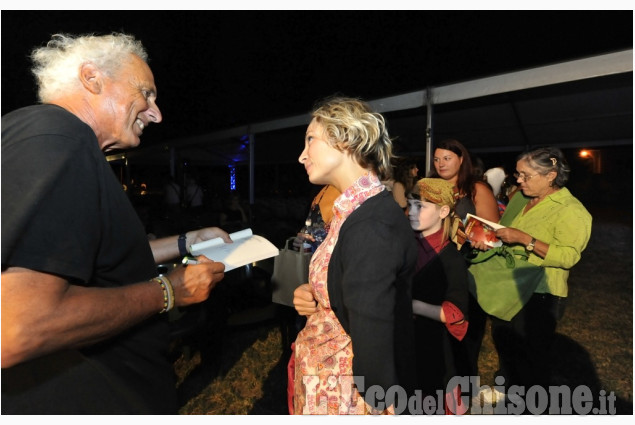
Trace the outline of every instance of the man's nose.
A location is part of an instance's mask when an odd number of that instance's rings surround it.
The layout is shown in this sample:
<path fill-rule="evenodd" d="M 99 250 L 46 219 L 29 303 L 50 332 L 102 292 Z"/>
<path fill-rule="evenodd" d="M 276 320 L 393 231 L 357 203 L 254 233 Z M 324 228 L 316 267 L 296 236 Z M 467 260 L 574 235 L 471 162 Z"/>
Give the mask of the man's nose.
<path fill-rule="evenodd" d="M 149 118 L 149 120 L 155 123 L 160 123 L 162 120 L 162 115 L 159 108 L 156 104 L 157 103 L 151 103 L 149 107 L 145 112 L 145 113 Z"/>

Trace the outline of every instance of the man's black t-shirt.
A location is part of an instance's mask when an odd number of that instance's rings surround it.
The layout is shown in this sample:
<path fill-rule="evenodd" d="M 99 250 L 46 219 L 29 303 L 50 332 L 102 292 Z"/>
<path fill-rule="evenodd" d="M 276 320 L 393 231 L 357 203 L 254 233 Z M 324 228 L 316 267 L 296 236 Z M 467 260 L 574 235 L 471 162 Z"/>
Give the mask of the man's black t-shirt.
<path fill-rule="evenodd" d="M 20 109 L 2 117 L 2 271 L 9 267 L 21 267 L 65 277 L 71 284 L 92 287 L 117 287 L 151 279 L 157 272 L 152 253 L 142 224 L 99 147 L 97 139 L 91 128 L 65 109 L 53 105 L 39 105 Z M 167 359 L 168 338 L 166 317 L 156 315 L 115 337 L 84 349 L 57 353 L 2 370 L 2 413 L 176 413 L 176 394 L 173 370 Z"/>

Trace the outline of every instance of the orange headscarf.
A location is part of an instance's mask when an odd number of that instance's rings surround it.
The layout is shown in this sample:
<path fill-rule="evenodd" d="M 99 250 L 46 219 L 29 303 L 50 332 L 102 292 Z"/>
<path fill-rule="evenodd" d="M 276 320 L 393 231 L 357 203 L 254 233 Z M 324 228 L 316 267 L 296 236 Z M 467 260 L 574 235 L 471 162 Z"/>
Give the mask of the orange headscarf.
<path fill-rule="evenodd" d="M 450 214 L 447 216 L 450 221 L 449 237 L 457 246 L 459 250 L 465 241 L 465 234 L 462 221 L 454 211 L 456 200 L 454 185 L 446 180 L 439 178 L 422 178 L 415 185 L 412 192 L 419 195 L 421 200 L 433 203 L 442 206 L 446 205 L 450 207 Z"/>

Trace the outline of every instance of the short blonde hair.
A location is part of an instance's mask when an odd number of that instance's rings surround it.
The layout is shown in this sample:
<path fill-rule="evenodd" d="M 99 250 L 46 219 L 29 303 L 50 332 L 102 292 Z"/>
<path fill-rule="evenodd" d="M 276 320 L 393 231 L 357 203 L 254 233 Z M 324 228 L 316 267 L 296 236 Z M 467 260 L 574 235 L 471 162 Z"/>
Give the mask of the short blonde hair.
<path fill-rule="evenodd" d="M 350 152 L 355 159 L 362 167 L 372 169 L 381 180 L 390 179 L 392 172 L 391 162 L 393 158 L 393 145 L 387 131 L 384 117 L 380 114 L 373 111 L 367 103 L 355 98 L 339 97 L 329 97 L 317 104 L 311 116 L 324 127 L 329 143 L 335 148 L 343 152 Z"/>
<path fill-rule="evenodd" d="M 115 76 L 122 64 L 127 63 L 130 55 L 135 55 L 147 62 L 148 57 L 145 49 L 141 43 L 132 36 L 120 33 L 100 36 L 93 35 L 73 36 L 65 34 L 54 34 L 46 46 L 34 49 L 31 54 L 31 58 L 34 64 L 32 71 L 36 78 L 38 87 L 38 96 L 41 103 L 48 103 L 65 93 L 76 91 L 80 86 L 78 71 L 81 65 L 85 63 L 91 63 L 109 76 Z"/>

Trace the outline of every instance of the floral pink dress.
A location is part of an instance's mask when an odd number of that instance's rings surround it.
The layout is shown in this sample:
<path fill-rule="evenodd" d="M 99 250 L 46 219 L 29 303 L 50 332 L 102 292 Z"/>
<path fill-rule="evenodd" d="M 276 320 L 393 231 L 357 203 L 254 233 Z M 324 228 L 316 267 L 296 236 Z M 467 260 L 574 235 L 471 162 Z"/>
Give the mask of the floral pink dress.
<path fill-rule="evenodd" d="M 309 270 L 309 281 L 318 304 L 316 313 L 308 317 L 305 327 L 298 335 L 295 344 L 294 414 L 361 414 L 372 413 L 370 406 L 366 405 L 353 384 L 352 360 L 354 355 L 350 337 L 344 330 L 330 306 L 327 284 L 328 265 L 334 248 L 338 240 L 339 231 L 346 218 L 366 200 L 384 190 L 384 186 L 372 172 L 361 177 L 335 200 L 333 220 L 327 237 L 314 253 Z"/>

